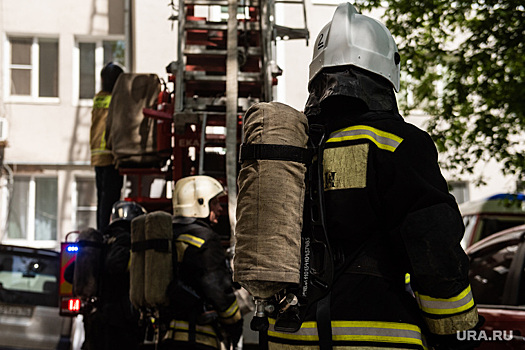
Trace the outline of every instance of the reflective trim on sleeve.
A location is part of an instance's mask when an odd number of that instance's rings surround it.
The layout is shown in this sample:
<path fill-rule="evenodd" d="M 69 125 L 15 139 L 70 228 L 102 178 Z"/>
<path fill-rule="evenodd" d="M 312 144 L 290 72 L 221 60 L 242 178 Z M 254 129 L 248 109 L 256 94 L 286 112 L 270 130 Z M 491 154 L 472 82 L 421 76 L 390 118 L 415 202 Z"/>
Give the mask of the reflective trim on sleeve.
<path fill-rule="evenodd" d="M 367 139 L 373 142 L 378 148 L 393 152 L 394 152 L 404 139 L 401 137 L 369 126 L 361 125 L 353 126 L 333 132 L 327 141 L 327 143 L 361 139 Z"/>
<path fill-rule="evenodd" d="M 461 313 L 468 310 L 474 306 L 474 302 L 470 286 L 470 284 L 466 289 L 456 296 L 448 299 L 434 298 L 416 292 L 415 295 L 421 310 L 426 313 L 432 315 L 443 315 L 443 316 Z"/>
<path fill-rule="evenodd" d="M 197 248 L 201 248 L 201 247 L 205 242 L 205 240 L 201 238 L 192 235 L 186 234 L 182 234 L 176 238 L 176 241 L 184 242 L 197 247 Z"/>
<path fill-rule="evenodd" d="M 222 318 L 229 318 L 235 315 L 239 309 L 239 307 L 236 299 L 225 311 L 221 312 L 219 312 L 219 316 Z"/>
<path fill-rule="evenodd" d="M 109 150 L 101 148 L 102 149 L 91 149 L 91 154 L 94 155 L 112 155 L 112 152 Z"/>
<path fill-rule="evenodd" d="M 377 343 L 406 344 L 417 345 L 424 349 L 428 348 L 421 333 L 421 329 L 417 325 L 403 323 L 375 321 L 332 321 L 332 338 L 335 347 L 338 342 L 364 342 Z M 279 332 L 274 329 L 275 319 L 270 319 L 270 327 L 268 331 L 268 336 L 288 340 L 306 342 L 319 342 L 316 322 L 304 322 L 298 332 L 292 333 Z"/>

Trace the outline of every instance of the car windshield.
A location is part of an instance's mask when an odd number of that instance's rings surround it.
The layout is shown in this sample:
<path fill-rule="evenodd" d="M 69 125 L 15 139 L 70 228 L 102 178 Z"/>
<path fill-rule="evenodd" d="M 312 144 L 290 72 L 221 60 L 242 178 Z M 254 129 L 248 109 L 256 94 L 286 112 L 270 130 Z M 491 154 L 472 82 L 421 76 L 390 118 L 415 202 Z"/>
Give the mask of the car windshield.
<path fill-rule="evenodd" d="M 22 254 L 10 251 L 2 251 L 0 254 L 0 302 L 25 305 L 58 306 L 58 287 L 57 287 L 59 263 L 58 259 L 51 256 L 44 256 L 32 254 Z"/>

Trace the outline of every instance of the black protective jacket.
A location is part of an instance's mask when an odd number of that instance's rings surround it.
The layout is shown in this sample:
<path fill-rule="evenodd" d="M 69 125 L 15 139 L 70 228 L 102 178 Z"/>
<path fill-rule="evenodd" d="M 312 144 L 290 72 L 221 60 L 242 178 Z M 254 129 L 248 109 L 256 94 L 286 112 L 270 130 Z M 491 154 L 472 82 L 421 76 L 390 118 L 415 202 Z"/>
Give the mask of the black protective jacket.
<path fill-rule="evenodd" d="M 208 223 L 201 219 L 177 217 L 173 221 L 173 236 L 177 262 L 177 285 L 170 288 L 170 296 L 175 306 L 175 319 L 171 324 L 170 338 L 178 344 L 179 348 L 219 348 L 222 335 L 233 338 L 233 342 L 238 341 L 242 327 L 242 322 L 238 304 L 234 293 L 231 272 L 228 268 L 224 249 L 221 244 L 219 235 L 212 230 Z"/>
<path fill-rule="evenodd" d="M 105 240 L 103 258 L 103 267 L 100 279 L 98 300 L 94 311 L 84 315 L 86 338 L 83 348 L 101 350 L 108 349 L 138 349 L 143 339 L 143 331 L 139 326 L 139 312 L 132 307 L 129 297 L 129 287 L 130 283 L 129 266 L 131 242 L 130 233 L 130 221 L 120 220 L 110 224 L 104 232 Z"/>
<path fill-rule="evenodd" d="M 310 100 L 320 114 L 312 113 L 310 120 L 323 123 L 327 129 L 327 139 L 323 153 L 323 163 L 327 232 L 335 255 L 344 258 L 337 261 L 336 276 L 331 293 L 330 317 L 333 346 L 356 346 L 380 348 L 428 348 L 427 340 L 435 336 L 450 335 L 458 331 L 471 329 L 478 323 L 478 316 L 468 281 L 468 259 L 460 245 L 464 228 L 456 201 L 450 193 L 438 165 L 435 145 L 427 133 L 404 121 L 398 113 L 390 87 L 382 100 L 389 110 L 371 111 L 364 105 L 354 104 L 355 96 L 334 98 L 323 101 L 316 96 Z M 277 332 L 271 325 L 268 333 L 272 349 L 281 349 L 274 344 L 288 344 L 294 346 L 316 346 L 319 342 L 315 307 L 310 310 L 300 330 L 295 333 Z M 410 274 L 415 297 L 405 291 L 404 282 L 406 273 Z M 328 75 L 332 92 L 343 88 Z"/>

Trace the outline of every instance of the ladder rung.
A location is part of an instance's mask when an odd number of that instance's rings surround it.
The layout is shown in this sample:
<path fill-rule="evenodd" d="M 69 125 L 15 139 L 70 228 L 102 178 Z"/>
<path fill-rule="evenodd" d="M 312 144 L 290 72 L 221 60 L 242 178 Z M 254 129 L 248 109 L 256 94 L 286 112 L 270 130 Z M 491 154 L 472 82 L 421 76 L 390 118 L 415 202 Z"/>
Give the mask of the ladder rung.
<path fill-rule="evenodd" d="M 204 81 L 226 81 L 226 75 L 205 75 L 206 72 L 198 71 L 185 71 L 185 80 Z M 257 82 L 261 80 L 261 73 L 255 73 L 239 72 L 237 77 L 239 82 Z"/>
<path fill-rule="evenodd" d="M 217 102 L 218 98 L 202 97 L 185 97 L 184 107 L 195 112 L 210 113 L 219 114 L 224 114 L 226 109 L 225 103 L 219 104 Z M 238 112 L 244 113 L 250 105 L 260 100 L 251 98 L 249 99 L 240 97 L 238 100 Z"/>
<path fill-rule="evenodd" d="M 185 25 L 185 29 L 192 29 L 215 30 L 223 30 L 227 31 L 228 27 L 227 23 L 214 22 L 194 21 L 188 21 Z M 260 27 L 259 22 L 244 22 L 245 23 L 241 24 L 237 27 L 248 30 L 259 30 Z"/>
<path fill-rule="evenodd" d="M 309 32 L 307 28 L 293 28 L 276 25 L 275 27 L 276 31 L 276 37 L 278 37 L 282 38 L 286 37 L 290 40 L 297 39 L 309 39 Z"/>
<path fill-rule="evenodd" d="M 187 55 L 219 55 L 224 56 L 227 54 L 227 50 L 223 49 L 213 50 L 215 49 L 209 49 L 204 46 L 193 45 L 189 45 L 185 47 L 184 54 Z M 262 53 L 261 47 L 248 47 L 248 56 L 260 56 Z"/>
<path fill-rule="evenodd" d="M 228 6 L 228 0 L 185 0 L 185 5 L 205 5 L 212 6 L 217 5 L 224 6 Z M 249 3 L 244 5 L 238 4 L 238 7 L 246 7 L 259 6 L 259 1 L 257 0 L 251 0 Z"/>
<path fill-rule="evenodd" d="M 292 4 L 299 4 L 304 5 L 304 1 L 296 0 L 298 1 L 290 0 L 277 0 L 273 2 L 275 3 Z"/>

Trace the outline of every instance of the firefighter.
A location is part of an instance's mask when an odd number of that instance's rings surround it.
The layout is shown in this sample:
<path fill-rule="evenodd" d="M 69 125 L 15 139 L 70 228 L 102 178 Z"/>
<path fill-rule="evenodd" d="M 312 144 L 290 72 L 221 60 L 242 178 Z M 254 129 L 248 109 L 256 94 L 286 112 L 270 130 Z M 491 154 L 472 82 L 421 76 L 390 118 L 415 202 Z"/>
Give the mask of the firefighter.
<path fill-rule="evenodd" d="M 96 175 L 97 201 L 97 229 L 102 230 L 109 224 L 112 205 L 120 199 L 123 182 L 123 178 L 115 167 L 113 153 L 107 148 L 105 135 L 106 127 L 106 123 L 112 91 L 118 77 L 123 73 L 123 69 L 117 64 L 113 62 L 109 62 L 101 71 L 102 90 L 95 95 L 93 102 L 92 117 L 90 133 L 91 159 L 91 165 L 94 166 Z"/>
<path fill-rule="evenodd" d="M 438 165 L 436 148 L 428 134 L 403 120 L 398 111 L 395 94 L 400 88 L 400 56 L 391 34 L 383 24 L 369 17 L 359 14 L 350 3 L 338 5 L 332 20 L 321 31 L 315 43 L 309 78 L 309 96 L 305 110 L 309 123 L 324 126 L 325 141 L 322 161 L 326 227 L 335 265 L 334 281 L 330 293 L 310 309 L 299 331 L 290 333 L 275 329 L 271 323 L 268 331 L 269 349 L 426 349 L 433 346 L 437 349 L 470 349 L 477 345 L 475 341 L 459 341 L 455 332 L 479 328 L 480 322 L 467 277 L 469 260 L 460 246 L 464 228 L 456 201 L 449 191 Z M 415 297 L 405 292 L 405 273 L 410 274 Z"/>
<path fill-rule="evenodd" d="M 146 214 L 146 210 L 136 202 L 118 201 L 112 207 L 110 224 L 103 233 L 94 229 L 87 229 L 94 234 L 101 235 L 104 243 L 99 247 L 102 257 L 93 255 L 91 259 L 92 264 L 101 264 L 100 273 L 93 277 L 96 281 L 96 294 L 89 297 L 90 301 L 84 306 L 82 311 L 85 334 L 85 340 L 82 346 L 83 350 L 124 349 L 137 349 L 143 338 L 143 330 L 139 329 L 138 312 L 134 310 L 129 299 L 129 292 L 130 280 L 128 267 L 130 258 L 131 240 L 130 234 L 131 230 L 131 222 L 135 217 Z M 75 261 L 64 271 L 64 277 L 67 282 L 74 283 Z M 83 274 L 91 272 L 80 268 L 77 273 Z M 85 276 L 81 280 L 91 280 Z"/>
<path fill-rule="evenodd" d="M 225 193 L 222 185 L 212 177 L 199 175 L 180 179 L 176 184 L 173 197 L 173 236 L 176 253 L 176 280 L 168 289 L 171 301 L 173 318 L 163 343 L 165 348 L 188 349 L 221 349 L 221 340 L 228 349 L 236 349 L 242 334 L 242 318 L 234 292 L 231 272 L 228 267 L 225 251 L 221 244 L 219 235 L 211 229 L 216 225 L 222 210 L 219 198 Z"/>
<path fill-rule="evenodd" d="M 129 297 L 130 280 L 129 269 L 131 242 L 131 221 L 138 216 L 146 214 L 146 210 L 140 205 L 134 202 L 124 201 L 118 201 L 112 206 L 110 224 L 104 232 L 106 254 L 105 252 L 104 270 L 101 283 L 100 304 L 101 317 L 100 324 L 103 334 L 103 346 L 96 349 L 137 349 L 144 338 L 143 330 L 139 329 L 139 312 L 132 307 Z"/>

